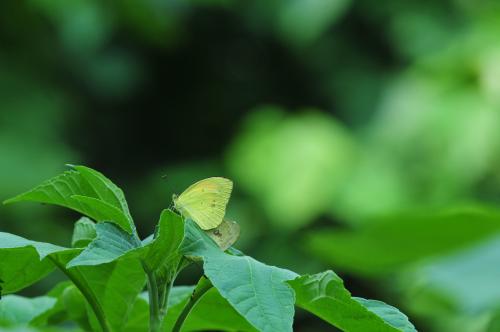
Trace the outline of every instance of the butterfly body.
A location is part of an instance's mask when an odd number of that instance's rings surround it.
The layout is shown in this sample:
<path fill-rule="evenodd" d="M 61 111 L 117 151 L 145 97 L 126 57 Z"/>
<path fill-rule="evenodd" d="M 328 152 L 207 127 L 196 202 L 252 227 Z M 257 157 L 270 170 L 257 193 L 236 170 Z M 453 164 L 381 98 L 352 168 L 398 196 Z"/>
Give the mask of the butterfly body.
<path fill-rule="evenodd" d="M 225 213 L 226 206 L 229 200 L 233 186 L 232 180 L 220 177 L 212 177 L 197 182 L 186 189 L 183 193 L 178 196 L 174 195 L 173 199 L 174 207 L 184 216 L 193 220 L 204 230 L 212 229 L 217 227 L 222 223 Z"/>

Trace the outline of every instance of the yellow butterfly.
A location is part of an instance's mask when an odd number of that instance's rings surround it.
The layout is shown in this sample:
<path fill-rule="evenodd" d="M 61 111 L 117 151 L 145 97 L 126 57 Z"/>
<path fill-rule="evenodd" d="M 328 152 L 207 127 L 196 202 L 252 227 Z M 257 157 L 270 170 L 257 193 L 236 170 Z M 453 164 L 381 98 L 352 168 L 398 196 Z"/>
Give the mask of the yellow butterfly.
<path fill-rule="evenodd" d="M 189 187 L 179 196 L 174 195 L 173 200 L 174 206 L 182 215 L 195 221 L 203 230 L 207 230 L 215 228 L 222 223 L 225 213 L 226 206 L 229 200 L 233 186 L 232 180 L 220 177 L 212 177 L 197 182 Z"/>
<path fill-rule="evenodd" d="M 205 231 L 215 242 L 221 249 L 223 251 L 225 251 L 235 243 L 239 237 L 240 233 L 240 228 L 239 224 L 234 221 L 224 220 L 219 226 L 214 229 L 209 230 Z"/>

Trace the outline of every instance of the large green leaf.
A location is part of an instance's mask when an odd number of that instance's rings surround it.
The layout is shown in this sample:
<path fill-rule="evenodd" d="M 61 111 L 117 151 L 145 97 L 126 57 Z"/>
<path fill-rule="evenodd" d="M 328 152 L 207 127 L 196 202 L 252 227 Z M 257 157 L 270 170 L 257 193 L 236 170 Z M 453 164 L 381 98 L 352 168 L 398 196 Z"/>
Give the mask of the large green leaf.
<path fill-rule="evenodd" d="M 88 216 L 97 221 L 108 221 L 116 223 L 126 231 L 131 233 L 135 227 L 131 216 L 122 190 L 99 172 L 83 166 L 73 166 L 73 170 L 67 171 L 45 182 L 31 190 L 6 201 L 4 203 L 10 203 L 24 201 L 31 201 L 57 205 L 69 208 Z"/>
<path fill-rule="evenodd" d="M 371 223 L 360 229 L 352 230 L 321 230 L 310 233 L 306 240 L 306 244 L 310 251 L 332 265 L 350 272 L 364 275 L 373 276 L 390 273 L 407 265 L 431 256 L 451 253 L 455 250 L 474 244 L 500 231 L 500 212 L 496 210 L 483 208 L 464 208 L 433 214 L 417 214 L 397 215 L 379 222 Z"/>
<path fill-rule="evenodd" d="M 30 298 L 14 295 L 6 295 L 0 302 L 0 324 L 16 325 L 27 324 L 29 323 L 38 316 L 51 309 L 56 303 L 56 298 L 45 296 Z"/>
<path fill-rule="evenodd" d="M 60 252 L 66 251 L 72 253 L 76 253 L 80 251 L 79 249 L 69 249 L 46 243 L 33 241 L 8 233 L 0 232 L 0 277 L 3 281 L 2 288 L 2 292 L 5 294 L 16 292 L 32 284 L 45 276 L 49 273 L 54 270 L 54 266 L 48 256 Z"/>
<path fill-rule="evenodd" d="M 67 268 L 86 265 L 98 265 L 111 262 L 121 257 L 132 250 L 140 248 L 142 243 L 133 235 L 131 235 L 111 223 L 104 222 L 96 225 L 95 229 L 96 229 L 97 236 L 82 253 L 68 263 Z"/>
<path fill-rule="evenodd" d="M 263 264 L 248 256 L 235 256 L 222 252 L 218 246 L 191 220 L 187 220 L 185 240 L 182 245 L 182 250 L 185 255 L 203 258 L 204 272 L 223 297 L 244 317 L 256 328 L 262 331 L 292 331 L 292 327 L 294 312 L 294 295 L 293 291 L 286 281 L 298 277 L 294 272 Z"/>
<path fill-rule="evenodd" d="M 66 265 L 80 253 L 82 249 L 71 249 L 60 247 L 50 244 L 32 241 L 7 233 L 0 233 L 0 277 L 4 282 L 4 293 L 12 293 L 30 285 L 48 274 L 56 266 L 67 275 L 84 294 L 87 300 L 93 302 L 104 314 L 107 318 L 107 323 L 113 331 L 121 331 L 128 318 L 128 314 L 132 308 L 137 296 L 142 290 L 145 284 L 145 275 L 139 260 L 135 257 L 125 258 L 96 266 L 78 266 L 67 268 Z"/>
<path fill-rule="evenodd" d="M 145 274 L 139 261 L 135 258 L 125 258 L 108 263 L 95 266 L 80 266 L 69 269 L 70 273 L 74 273 L 76 277 L 91 289 L 106 316 L 112 331 L 121 332 L 127 323 L 137 297 L 143 289 L 145 285 Z M 93 312 L 90 312 L 90 321 L 95 331 L 98 330 Z"/>
<path fill-rule="evenodd" d="M 289 282 L 296 294 L 296 305 L 312 313 L 333 325 L 345 331 L 354 332 L 376 331 L 383 332 L 394 332 L 398 331 L 409 332 L 415 332 L 413 325 L 409 322 L 407 317 L 396 309 L 382 302 L 366 300 L 352 297 L 348 290 L 344 287 L 342 279 L 336 275 L 332 270 L 310 276 L 302 276 Z"/>
<path fill-rule="evenodd" d="M 134 253 L 136 258 L 141 258 L 149 270 L 153 271 L 157 269 L 174 256 L 179 255 L 178 250 L 184 235 L 184 222 L 180 216 L 169 210 L 164 210 L 161 215 L 156 234 L 153 239 L 147 239 L 141 243 L 136 237 L 125 232 L 111 223 L 105 222 L 95 225 L 96 237 L 80 255 L 68 263 L 68 268 L 75 266 L 104 264 L 125 257 L 131 257 Z"/>

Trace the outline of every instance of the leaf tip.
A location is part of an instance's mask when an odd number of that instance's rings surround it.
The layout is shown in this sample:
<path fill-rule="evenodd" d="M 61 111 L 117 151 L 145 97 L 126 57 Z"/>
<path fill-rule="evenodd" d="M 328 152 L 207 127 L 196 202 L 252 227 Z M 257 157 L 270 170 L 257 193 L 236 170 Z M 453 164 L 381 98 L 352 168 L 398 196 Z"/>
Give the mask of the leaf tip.
<path fill-rule="evenodd" d="M 6 205 L 14 203 L 18 201 L 18 196 L 17 196 L 15 197 L 14 197 L 7 199 L 2 202 L 3 205 Z"/>

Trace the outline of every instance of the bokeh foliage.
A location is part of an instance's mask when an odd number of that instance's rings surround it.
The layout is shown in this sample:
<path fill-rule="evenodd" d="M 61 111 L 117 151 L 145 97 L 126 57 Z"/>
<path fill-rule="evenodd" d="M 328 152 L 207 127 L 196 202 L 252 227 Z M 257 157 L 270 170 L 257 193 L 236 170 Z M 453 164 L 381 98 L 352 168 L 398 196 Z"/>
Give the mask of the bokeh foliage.
<path fill-rule="evenodd" d="M 494 1 L 449 0 L 445 1 L 402 1 L 297 0 L 287 1 L 175 0 L 117 1 L 7 0 L 0 6 L 0 196 L 8 198 L 62 171 L 65 163 L 86 164 L 106 173 L 125 189 L 140 232 L 148 235 L 159 211 L 169 206 L 171 194 L 206 176 L 220 175 L 232 178 L 236 185 L 227 216 L 243 226 L 239 248 L 263 261 L 310 274 L 329 268 L 339 272 L 354 295 L 380 298 L 405 310 L 421 331 L 498 331 L 500 293 L 498 286 L 500 167 L 500 6 Z M 38 240 L 68 245 L 75 214 L 39 205 L 17 205 L 0 208 L 0 229 Z M 313 331 L 324 328 L 321 322 L 299 313 L 296 330 Z M 60 276 L 27 291 L 34 296 L 49 288 Z M 187 274 L 184 282 L 195 282 Z"/>

